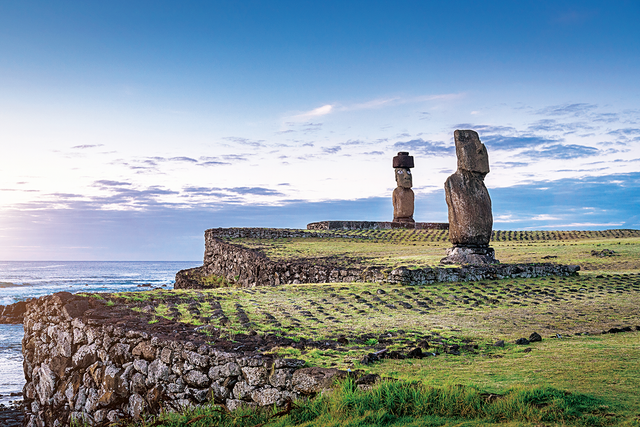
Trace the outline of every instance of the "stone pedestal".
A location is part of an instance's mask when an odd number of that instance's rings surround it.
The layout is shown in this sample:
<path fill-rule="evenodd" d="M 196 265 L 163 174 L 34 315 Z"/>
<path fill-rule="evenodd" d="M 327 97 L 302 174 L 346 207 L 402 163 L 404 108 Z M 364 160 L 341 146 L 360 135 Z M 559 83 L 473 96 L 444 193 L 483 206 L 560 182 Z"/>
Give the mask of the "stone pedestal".
<path fill-rule="evenodd" d="M 470 264 L 474 265 L 497 264 L 500 262 L 495 259 L 495 252 L 493 248 L 489 247 L 462 247 L 460 246 L 447 249 L 447 256 L 440 261 L 441 264 Z"/>

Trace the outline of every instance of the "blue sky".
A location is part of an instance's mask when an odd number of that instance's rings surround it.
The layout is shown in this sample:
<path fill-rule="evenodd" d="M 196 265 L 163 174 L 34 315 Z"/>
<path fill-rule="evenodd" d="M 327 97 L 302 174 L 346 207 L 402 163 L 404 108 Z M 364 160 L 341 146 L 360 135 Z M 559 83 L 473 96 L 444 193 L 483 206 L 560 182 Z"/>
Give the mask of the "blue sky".
<path fill-rule="evenodd" d="M 447 221 L 442 184 L 456 167 L 452 136 L 455 129 L 476 129 L 489 151 L 491 172 L 485 179 L 493 201 L 494 229 L 584 229 L 639 228 L 640 182 L 640 26 L 640 4 L 634 1 L 352 2 L 337 1 L 71 2 L 3 1 L 0 12 L 0 260 L 200 260 L 205 228 L 240 226 L 304 227 L 308 222 L 332 219 L 388 220 L 393 216 L 390 195 L 395 185 L 390 159 L 401 149 L 415 155 L 416 220 Z"/>

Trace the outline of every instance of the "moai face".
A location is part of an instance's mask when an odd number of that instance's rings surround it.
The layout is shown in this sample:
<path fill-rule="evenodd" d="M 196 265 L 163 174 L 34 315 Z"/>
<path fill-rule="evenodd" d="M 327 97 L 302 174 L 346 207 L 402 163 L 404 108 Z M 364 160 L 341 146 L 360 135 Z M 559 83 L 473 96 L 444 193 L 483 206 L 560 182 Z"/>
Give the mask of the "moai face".
<path fill-rule="evenodd" d="M 411 172 L 409 168 L 395 168 L 395 177 L 398 187 L 407 188 L 412 188 L 412 177 Z"/>
<path fill-rule="evenodd" d="M 465 170 L 477 173 L 483 176 L 489 173 L 489 160 L 487 150 L 484 144 L 482 144 L 477 133 L 471 130 L 455 130 L 454 135 L 458 164 L 458 169 Z"/>

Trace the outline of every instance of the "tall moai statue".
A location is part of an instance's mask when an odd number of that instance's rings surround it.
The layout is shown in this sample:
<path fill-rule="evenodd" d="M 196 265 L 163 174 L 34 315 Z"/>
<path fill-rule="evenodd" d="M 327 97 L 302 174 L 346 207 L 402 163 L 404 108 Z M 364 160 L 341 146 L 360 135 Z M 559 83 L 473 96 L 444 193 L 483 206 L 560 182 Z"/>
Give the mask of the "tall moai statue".
<path fill-rule="evenodd" d="M 412 177 L 410 169 L 414 167 L 414 160 L 413 156 L 409 156 L 409 152 L 398 152 L 398 155 L 393 158 L 393 167 L 395 171 L 395 178 L 397 183 L 397 187 L 393 192 L 392 198 L 394 211 L 394 215 L 393 222 L 416 224 L 413 218 L 414 210 L 414 194 L 412 188 Z"/>
<path fill-rule="evenodd" d="M 455 130 L 454 135 L 457 160 L 457 171 L 448 178 L 445 183 L 445 195 L 448 208 L 449 230 L 449 237 L 453 247 L 447 250 L 447 256 L 440 261 L 446 264 L 482 264 L 499 263 L 494 257 L 494 251 L 489 245 L 492 232 L 493 219 L 490 196 L 484 182 L 484 178 L 489 172 L 489 161 L 486 147 L 481 142 L 477 133 L 472 130 Z"/>

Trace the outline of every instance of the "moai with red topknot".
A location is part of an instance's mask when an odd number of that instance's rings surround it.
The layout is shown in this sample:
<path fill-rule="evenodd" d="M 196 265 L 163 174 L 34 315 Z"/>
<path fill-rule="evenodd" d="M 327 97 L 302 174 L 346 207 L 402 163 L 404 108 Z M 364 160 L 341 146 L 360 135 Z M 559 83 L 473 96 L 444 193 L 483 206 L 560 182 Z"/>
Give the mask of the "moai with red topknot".
<path fill-rule="evenodd" d="M 409 224 L 416 224 L 413 218 L 414 210 L 414 193 L 412 189 L 412 177 L 410 169 L 414 167 L 414 160 L 413 156 L 409 156 L 409 152 L 400 152 L 393 159 L 393 167 L 395 171 L 395 178 L 397 183 L 397 187 L 393 192 L 392 199 L 394 211 L 394 215 L 393 222 Z"/>

